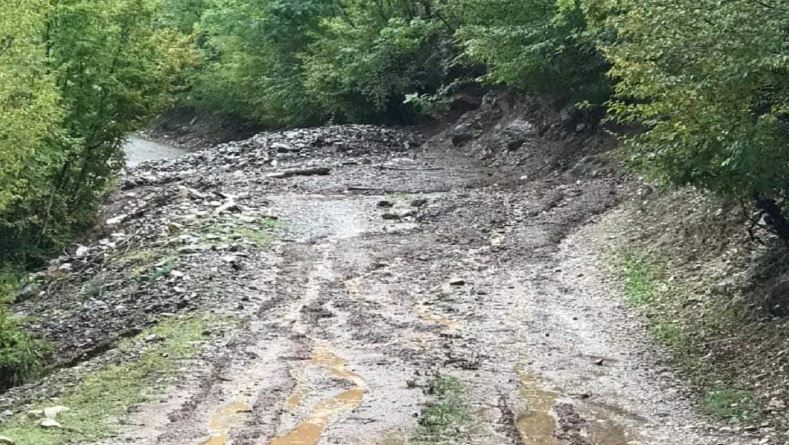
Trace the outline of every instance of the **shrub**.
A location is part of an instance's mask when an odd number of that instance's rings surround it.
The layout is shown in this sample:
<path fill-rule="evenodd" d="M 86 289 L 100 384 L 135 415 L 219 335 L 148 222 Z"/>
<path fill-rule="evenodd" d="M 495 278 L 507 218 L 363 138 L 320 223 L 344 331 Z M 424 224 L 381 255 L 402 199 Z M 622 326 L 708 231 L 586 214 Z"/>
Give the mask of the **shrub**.
<path fill-rule="evenodd" d="M 600 44 L 613 65 L 610 74 L 616 82 L 616 98 L 609 107 L 620 122 L 640 124 L 646 131 L 632 139 L 631 162 L 657 179 L 673 184 L 698 186 L 727 197 L 755 202 L 785 239 L 789 240 L 789 226 L 785 219 L 789 194 L 789 57 L 786 44 L 789 38 L 789 11 L 780 2 L 740 0 L 646 0 L 638 2 L 615 2 L 619 7 L 604 22 L 615 31 L 616 38 Z"/>
<path fill-rule="evenodd" d="M 28 381 L 39 376 L 45 363 L 48 348 L 21 329 L 18 325 L 8 314 L 2 306 L 0 306 L 0 390 L 8 388 Z"/>

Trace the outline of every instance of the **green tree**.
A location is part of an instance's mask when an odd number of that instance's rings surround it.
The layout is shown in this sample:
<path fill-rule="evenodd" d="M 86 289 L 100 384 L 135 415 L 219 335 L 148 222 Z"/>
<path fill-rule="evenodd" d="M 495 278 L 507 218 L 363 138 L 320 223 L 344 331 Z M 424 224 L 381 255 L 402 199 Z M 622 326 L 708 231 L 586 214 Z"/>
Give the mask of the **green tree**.
<path fill-rule="evenodd" d="M 592 5 L 599 11 L 607 6 L 610 13 L 599 25 L 614 30 L 616 38 L 600 43 L 613 65 L 610 75 L 616 82 L 617 99 L 609 107 L 621 122 L 641 124 L 646 132 L 632 139 L 632 162 L 658 178 L 674 184 L 698 186 L 725 196 L 755 201 L 784 238 L 789 240 L 789 228 L 784 217 L 789 196 L 789 41 L 789 6 L 777 1 L 727 0 L 667 0 L 609 1 Z"/>
<path fill-rule="evenodd" d="M 589 32 L 585 11 L 579 0 L 459 0 L 451 4 L 453 15 L 461 25 L 458 32 L 459 42 L 469 59 L 486 65 L 489 72 L 485 79 L 491 82 L 518 88 L 532 93 L 549 94 L 568 100 L 586 100 L 601 103 L 608 98 L 609 88 L 605 76 L 607 64 L 595 45 L 595 36 Z"/>
<path fill-rule="evenodd" d="M 45 45 L 43 39 L 49 7 L 48 0 L 15 0 L 7 3 L 0 11 L 0 216 L 8 208 L 23 197 L 28 189 L 38 187 L 26 173 L 26 165 L 46 148 L 45 141 L 48 135 L 57 130 L 62 115 L 54 77 L 47 67 L 44 57 Z M 8 225 L 14 222 L 0 219 L 0 225 Z"/>

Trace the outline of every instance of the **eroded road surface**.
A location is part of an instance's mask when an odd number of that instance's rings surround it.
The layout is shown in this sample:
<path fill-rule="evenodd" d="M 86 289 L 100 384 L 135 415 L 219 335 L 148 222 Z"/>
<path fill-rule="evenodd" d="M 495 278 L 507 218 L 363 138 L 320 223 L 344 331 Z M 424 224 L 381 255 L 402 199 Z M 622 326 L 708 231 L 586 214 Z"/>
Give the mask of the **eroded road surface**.
<path fill-rule="evenodd" d="M 178 249 L 193 265 L 191 288 L 196 289 L 188 310 L 209 310 L 239 320 L 236 328 L 185 368 L 177 383 L 164 391 L 163 399 L 137 410 L 121 438 L 105 443 L 151 445 L 389 445 L 423 443 L 424 413 L 438 402 L 429 389 L 434 380 L 447 377 L 459 382 L 467 414 L 442 444 L 505 445 L 699 445 L 752 443 L 697 415 L 638 320 L 628 310 L 601 272 L 603 260 L 592 250 L 595 218 L 618 204 L 629 187 L 617 177 L 545 170 L 543 159 L 508 168 L 487 166 L 439 135 L 421 147 L 417 139 L 371 127 L 336 127 L 269 135 L 166 162 L 144 165 L 128 177 L 106 218 L 125 216 L 133 206 L 157 202 L 156 218 L 167 217 L 180 232 L 207 213 L 251 221 L 264 216 L 278 218 L 272 241 L 251 248 Z M 195 212 L 195 202 L 215 210 Z"/>

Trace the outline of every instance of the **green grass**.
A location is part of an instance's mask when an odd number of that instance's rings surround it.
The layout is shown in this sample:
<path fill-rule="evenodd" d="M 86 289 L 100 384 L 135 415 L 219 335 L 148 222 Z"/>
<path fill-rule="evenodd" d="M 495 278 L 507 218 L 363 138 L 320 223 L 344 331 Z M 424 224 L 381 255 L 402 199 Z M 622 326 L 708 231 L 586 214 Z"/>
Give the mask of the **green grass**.
<path fill-rule="evenodd" d="M 37 426 L 36 421 L 19 414 L 0 427 L 0 435 L 7 436 L 15 440 L 17 445 L 61 445 L 97 441 L 115 435 L 122 426 L 121 421 L 131 407 L 159 398 L 162 388 L 172 381 L 183 361 L 195 356 L 201 349 L 201 341 L 205 339 L 204 333 L 212 327 L 224 323 L 215 317 L 192 316 L 185 318 L 169 320 L 141 334 L 136 338 L 123 341 L 118 347 L 121 353 L 131 355 L 134 359 L 128 362 L 108 366 L 89 375 L 76 386 L 65 390 L 55 403 L 40 406 L 64 405 L 71 410 L 60 415 L 57 419 L 66 429 L 55 431 L 45 430 Z M 163 340 L 146 344 L 142 339 L 154 334 Z"/>
<path fill-rule="evenodd" d="M 642 306 L 650 302 L 657 289 L 657 273 L 654 266 L 644 259 L 632 253 L 629 253 L 623 256 L 623 277 L 625 294 L 629 303 L 635 306 Z"/>
<path fill-rule="evenodd" d="M 722 420 L 737 421 L 753 421 L 757 416 L 754 400 L 748 392 L 733 389 L 734 385 L 726 384 L 715 364 L 704 359 L 708 352 L 703 342 L 699 343 L 694 340 L 710 327 L 728 325 L 724 321 L 732 315 L 723 309 L 701 311 L 698 306 L 686 306 L 688 300 L 701 300 L 679 284 L 664 278 L 668 262 L 657 261 L 645 255 L 628 251 L 619 261 L 625 297 L 630 304 L 644 314 L 649 321 L 649 329 L 653 336 L 670 350 L 673 363 L 698 391 L 702 408 L 705 413 Z"/>
<path fill-rule="evenodd" d="M 432 403 L 424 408 L 420 416 L 418 426 L 410 442 L 419 445 L 454 445 L 464 443 L 465 433 L 471 421 L 470 411 L 464 396 L 464 387 L 457 378 L 445 376 L 436 376 L 429 386 L 429 393 L 434 399 Z"/>
<path fill-rule="evenodd" d="M 749 392 L 726 388 L 707 391 L 703 400 L 704 411 L 708 414 L 720 419 L 727 420 L 738 420 L 747 421 L 752 420 L 755 416 L 754 402 Z"/>

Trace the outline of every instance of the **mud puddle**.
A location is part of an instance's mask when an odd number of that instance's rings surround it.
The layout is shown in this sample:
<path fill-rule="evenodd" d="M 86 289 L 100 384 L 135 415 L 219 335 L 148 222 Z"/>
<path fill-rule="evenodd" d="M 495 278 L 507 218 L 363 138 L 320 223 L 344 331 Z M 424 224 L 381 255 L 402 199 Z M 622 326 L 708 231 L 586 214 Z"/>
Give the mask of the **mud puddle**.
<path fill-rule="evenodd" d="M 534 375 L 524 370 L 519 370 L 520 395 L 527 408 L 516 418 L 516 426 L 522 445 L 568 445 L 572 444 L 595 445 L 623 445 L 642 443 L 630 437 L 624 427 L 613 418 L 616 414 L 612 408 L 583 403 L 578 405 L 565 403 L 564 398 L 559 392 L 544 389 Z M 561 413 L 557 413 L 557 407 L 564 405 Z M 568 407 L 571 414 L 567 415 Z"/>
<path fill-rule="evenodd" d="M 520 373 L 521 396 L 526 405 L 525 412 L 519 415 L 516 420 L 516 427 L 523 445 L 561 445 L 566 443 L 555 437 L 557 426 L 557 420 L 553 413 L 553 408 L 557 403 L 560 394 L 542 389 L 534 376 L 522 369 Z"/>
<path fill-rule="evenodd" d="M 294 428 L 290 432 L 271 441 L 269 445 L 314 445 L 318 444 L 325 429 L 342 415 L 349 413 L 360 406 L 368 389 L 364 380 L 358 375 L 348 369 L 348 363 L 324 346 L 315 347 L 311 360 L 299 367 L 294 368 L 292 375 L 297 381 L 296 388 L 286 403 L 286 408 L 292 412 L 301 407 L 310 394 L 306 378 L 307 368 L 322 368 L 327 370 L 332 377 L 353 385 L 350 389 L 346 389 L 337 395 L 319 402 L 311 408 L 308 415 Z"/>
<path fill-rule="evenodd" d="M 246 402 L 240 401 L 236 401 L 222 408 L 209 422 L 209 428 L 213 437 L 201 445 L 225 445 L 228 440 L 230 432 L 241 423 L 244 413 L 250 412 L 250 408 Z"/>

